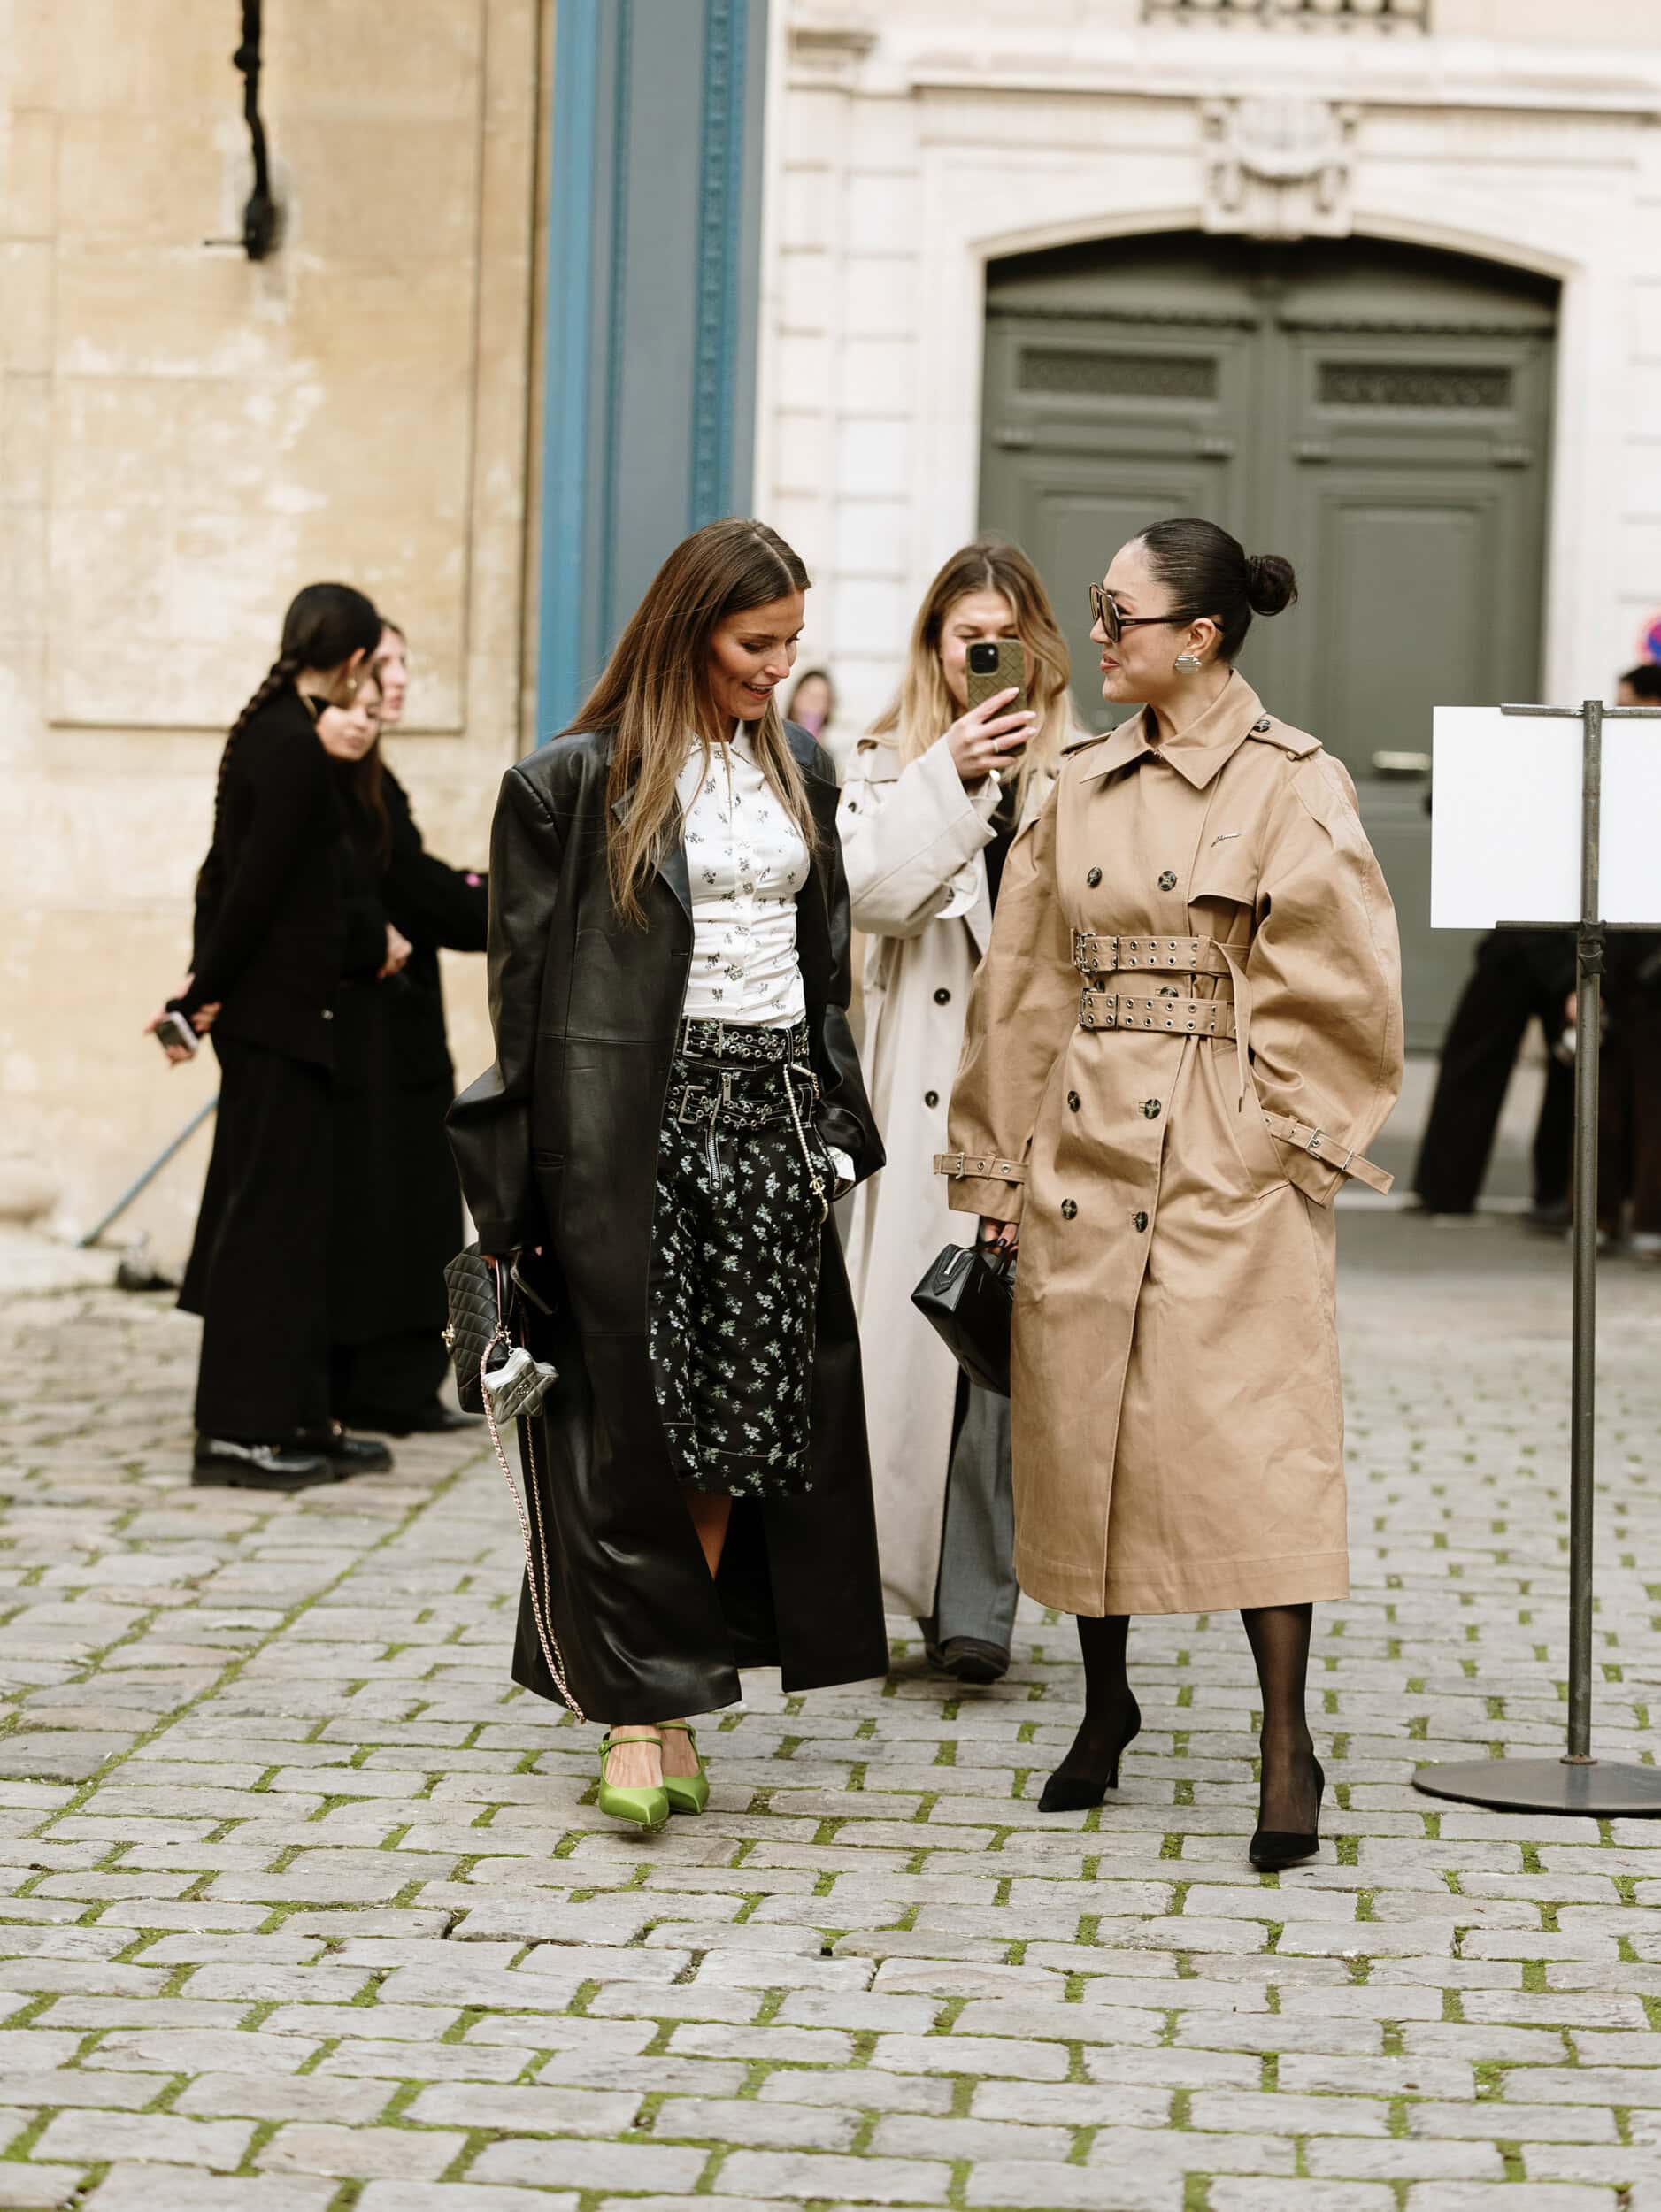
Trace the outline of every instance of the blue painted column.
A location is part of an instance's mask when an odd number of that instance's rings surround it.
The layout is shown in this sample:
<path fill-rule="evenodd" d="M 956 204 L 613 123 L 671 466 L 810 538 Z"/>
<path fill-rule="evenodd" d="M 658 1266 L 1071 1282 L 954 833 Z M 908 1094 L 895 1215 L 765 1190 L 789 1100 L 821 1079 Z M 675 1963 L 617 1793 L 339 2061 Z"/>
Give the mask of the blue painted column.
<path fill-rule="evenodd" d="M 674 542 L 702 521 L 746 507 L 750 492 L 767 0 L 558 0 L 554 78 L 546 334 L 537 730 L 545 740 L 573 717 L 650 577 Z"/>

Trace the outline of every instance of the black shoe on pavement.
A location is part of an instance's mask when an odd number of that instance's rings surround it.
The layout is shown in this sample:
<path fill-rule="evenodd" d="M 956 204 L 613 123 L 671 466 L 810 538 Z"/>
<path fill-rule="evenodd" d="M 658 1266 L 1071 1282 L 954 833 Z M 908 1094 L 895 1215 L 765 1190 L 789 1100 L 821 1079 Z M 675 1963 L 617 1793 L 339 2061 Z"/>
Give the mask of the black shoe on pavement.
<path fill-rule="evenodd" d="M 984 1686 L 996 1682 L 1006 1673 L 1010 1663 L 1010 1651 L 986 1640 L 970 1637 L 951 1637 L 942 1646 L 938 1661 L 944 1671 L 964 1684 Z"/>
<path fill-rule="evenodd" d="M 291 1443 L 252 1443 L 198 1434 L 195 1450 L 192 1478 L 193 1486 L 233 1486 L 278 1492 L 295 1492 L 340 1479 L 342 1470 L 319 1452 Z"/>
<path fill-rule="evenodd" d="M 320 1455 L 333 1465 L 337 1479 L 355 1474 L 389 1470 L 394 1464 L 393 1455 L 385 1444 L 349 1435 L 340 1423 L 331 1423 L 327 1428 L 302 1432 L 300 1449 Z"/>
<path fill-rule="evenodd" d="M 368 1405 L 354 1407 L 343 1417 L 352 1427 L 397 1437 L 413 1434 L 439 1434 L 471 1428 L 481 1418 L 449 1408 L 435 1398 L 418 1408 L 404 1409 Z"/>

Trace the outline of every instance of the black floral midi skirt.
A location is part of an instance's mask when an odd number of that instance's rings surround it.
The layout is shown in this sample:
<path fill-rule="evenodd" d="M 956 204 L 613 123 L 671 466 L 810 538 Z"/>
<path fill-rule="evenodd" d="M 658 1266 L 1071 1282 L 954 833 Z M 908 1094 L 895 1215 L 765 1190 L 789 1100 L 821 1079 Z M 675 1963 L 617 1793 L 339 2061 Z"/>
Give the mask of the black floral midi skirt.
<path fill-rule="evenodd" d="M 835 1174 L 811 1118 L 815 1095 L 805 1028 L 762 1030 L 696 1019 L 683 1024 L 672 1073 L 659 1149 L 650 1292 L 650 1342 L 657 1396 L 678 1479 L 696 1491 L 760 1498 L 804 1494 L 810 1486 L 809 1426 L 821 1232 Z"/>

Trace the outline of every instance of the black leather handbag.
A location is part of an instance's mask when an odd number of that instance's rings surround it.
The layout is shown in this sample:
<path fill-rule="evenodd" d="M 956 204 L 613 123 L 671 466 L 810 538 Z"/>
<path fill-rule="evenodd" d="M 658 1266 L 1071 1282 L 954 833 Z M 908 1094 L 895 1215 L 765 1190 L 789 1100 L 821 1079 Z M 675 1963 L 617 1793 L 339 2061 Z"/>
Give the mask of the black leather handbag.
<path fill-rule="evenodd" d="M 927 1317 L 973 1383 L 1005 1397 L 1011 1393 L 1011 1342 L 1016 1258 L 1014 1253 L 1000 1252 L 988 1243 L 979 1242 L 966 1247 L 949 1244 L 939 1255 L 912 1294 L 912 1302 Z"/>

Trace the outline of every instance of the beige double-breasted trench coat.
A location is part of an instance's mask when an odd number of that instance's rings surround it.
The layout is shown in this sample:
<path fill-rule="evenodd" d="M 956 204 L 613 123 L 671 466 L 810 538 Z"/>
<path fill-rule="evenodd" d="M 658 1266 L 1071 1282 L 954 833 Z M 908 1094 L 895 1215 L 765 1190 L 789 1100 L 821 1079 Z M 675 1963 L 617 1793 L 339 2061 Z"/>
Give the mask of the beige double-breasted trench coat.
<path fill-rule="evenodd" d="M 973 973 L 990 938 L 993 917 L 984 853 L 1000 788 L 995 777 L 973 794 L 965 791 L 949 747 L 942 741 L 904 767 L 896 745 L 866 740 L 848 765 L 838 816 L 855 929 L 865 934 L 861 1056 L 873 1112 L 883 1135 L 888 1166 L 859 1187 L 850 1203 L 846 1256 L 858 1317 L 885 1602 L 891 1612 L 927 1617 L 934 1610 L 959 1369 L 942 1341 L 910 1302 L 912 1290 L 946 1243 L 965 1240 L 932 1163 L 943 1143 Z M 1027 822 L 1041 809 L 1053 779 L 1034 775 L 1022 811 Z"/>
<path fill-rule="evenodd" d="M 1205 716 L 1161 745 L 1149 743 L 1147 714 L 1068 753 L 1053 802 L 1007 863 L 990 947 L 974 987 L 942 1167 L 954 1210 L 1021 1222 L 1012 1365 L 1017 1571 L 1039 1601 L 1084 1616 L 1278 1605 L 1344 1595 L 1348 1578 L 1332 1197 L 1347 1175 L 1388 1188 L 1365 1156 L 1400 1089 L 1403 1036 L 1395 914 L 1344 771 L 1310 737 L 1269 717 L 1237 672 Z"/>

